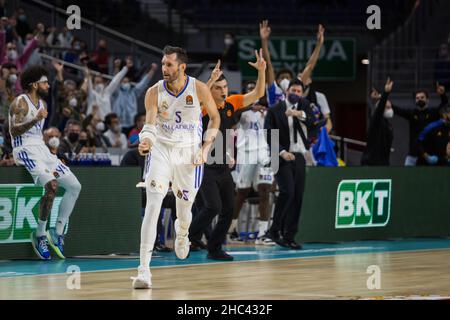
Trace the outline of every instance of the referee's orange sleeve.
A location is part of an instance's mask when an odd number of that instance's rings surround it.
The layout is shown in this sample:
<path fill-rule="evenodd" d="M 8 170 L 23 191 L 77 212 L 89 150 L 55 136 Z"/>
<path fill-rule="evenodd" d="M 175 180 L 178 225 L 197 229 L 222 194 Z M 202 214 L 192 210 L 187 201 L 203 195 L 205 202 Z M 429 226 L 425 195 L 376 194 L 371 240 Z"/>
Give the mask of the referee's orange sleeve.
<path fill-rule="evenodd" d="M 244 107 L 244 95 L 240 94 L 235 94 L 237 95 L 232 95 L 226 98 L 226 102 L 230 103 L 233 106 L 234 110 L 240 109 L 240 108 Z"/>

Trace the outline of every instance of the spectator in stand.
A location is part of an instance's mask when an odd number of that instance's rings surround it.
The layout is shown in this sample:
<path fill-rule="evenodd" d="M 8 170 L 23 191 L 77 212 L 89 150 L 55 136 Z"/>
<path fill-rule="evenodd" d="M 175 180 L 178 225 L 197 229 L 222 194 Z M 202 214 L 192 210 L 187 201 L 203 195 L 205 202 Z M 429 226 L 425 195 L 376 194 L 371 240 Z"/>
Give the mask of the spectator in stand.
<path fill-rule="evenodd" d="M 418 165 L 449 165 L 449 155 L 450 131 L 450 105 L 447 105 L 439 109 L 440 119 L 429 124 L 420 134 L 418 139 L 419 155 Z"/>
<path fill-rule="evenodd" d="M 126 136 L 122 133 L 120 121 L 119 117 L 114 113 L 109 113 L 105 118 L 105 122 L 108 129 L 105 133 L 104 135 L 108 138 L 113 148 L 116 148 L 127 149 L 128 145 Z"/>
<path fill-rule="evenodd" d="M 95 148 L 101 148 L 102 152 L 106 153 L 111 146 L 110 140 L 104 135 L 105 129 L 105 125 L 103 121 L 95 114 L 98 109 L 95 105 L 94 107 L 94 112 L 86 117 L 83 121 L 83 127 L 87 133 L 88 139 L 91 146 L 95 146 Z"/>
<path fill-rule="evenodd" d="M 267 90 L 267 99 L 269 103 L 269 107 L 275 106 L 279 102 L 285 100 L 285 93 L 290 82 L 293 78 L 293 74 L 292 71 L 285 69 L 280 69 L 275 76 L 275 74 L 270 55 L 269 46 L 269 40 L 271 32 L 271 27 L 270 29 L 267 19 L 260 24 L 260 35 L 264 58 L 267 62 L 266 76 Z M 301 74 L 301 81 L 308 86 L 311 82 L 311 75 L 317 63 L 322 46 L 324 42 L 324 34 L 325 30 L 322 25 L 318 25 L 317 42 L 314 50 L 310 57 L 306 66 Z"/>
<path fill-rule="evenodd" d="M 450 43 L 445 43 L 440 46 L 440 48 L 437 60 L 435 67 L 435 77 L 436 81 L 437 81 L 446 87 L 450 87 Z"/>
<path fill-rule="evenodd" d="M 367 138 L 367 145 L 362 155 L 361 164 L 368 166 L 389 166 L 390 152 L 393 139 L 393 129 L 389 119 L 392 119 L 394 112 L 391 104 L 388 100 L 388 97 L 392 90 L 393 82 L 388 78 L 384 88 L 384 91 L 380 99 L 372 116 L 369 127 Z"/>
<path fill-rule="evenodd" d="M 232 71 L 238 70 L 238 64 L 237 66 L 238 57 L 238 53 L 236 41 L 235 36 L 231 33 L 226 33 L 224 39 L 224 43 L 225 47 L 224 51 L 222 55 L 222 61 L 225 67 L 229 70 L 234 70 Z"/>
<path fill-rule="evenodd" d="M 118 73 L 125 65 L 129 66 L 129 69 L 126 76 L 130 79 L 130 81 L 134 82 L 138 81 L 138 75 L 139 71 L 135 66 L 133 57 L 130 55 L 126 57 L 125 62 L 120 59 L 116 59 L 114 62 L 114 68 L 113 73 L 114 75 Z"/>
<path fill-rule="evenodd" d="M 18 35 L 23 39 L 25 39 L 26 34 L 31 33 L 32 31 L 26 14 L 23 8 L 18 8 L 16 12 L 15 16 L 17 20 L 17 24 L 15 27 Z"/>
<path fill-rule="evenodd" d="M 16 89 L 17 73 L 17 69 L 15 65 L 10 63 L 5 63 L 7 64 L 2 65 L 1 69 L 0 88 L 0 124 L 4 123 L 8 118 L 8 114 L 10 105 L 17 95 Z"/>
<path fill-rule="evenodd" d="M 128 71 L 128 67 L 125 66 L 120 72 L 116 74 L 108 85 L 106 85 L 104 79 L 99 75 L 94 76 L 94 83 L 92 83 L 90 72 L 86 66 L 85 71 L 85 79 L 83 84 L 81 88 L 87 95 L 88 99 L 88 103 L 87 114 L 92 113 L 92 106 L 96 104 L 99 108 L 99 116 L 103 121 L 106 115 L 112 112 L 111 98 L 114 93 L 120 86 L 121 81 L 125 76 Z"/>
<path fill-rule="evenodd" d="M 409 151 L 405 161 L 406 166 L 415 166 L 419 155 L 418 150 L 418 138 L 421 131 L 429 124 L 439 119 L 439 108 L 446 105 L 449 101 L 445 92 L 445 87 L 437 83 L 436 90 L 441 99 L 441 105 L 437 108 L 429 108 L 429 93 L 425 90 L 419 90 L 414 93 L 416 108 L 412 109 L 404 108 L 394 105 L 392 106 L 394 113 L 405 119 L 409 122 Z"/>
<path fill-rule="evenodd" d="M 52 99 L 52 108 L 50 118 L 50 124 L 59 128 L 59 130 L 63 130 L 68 120 L 73 119 L 80 121 L 82 120 L 82 103 L 85 96 L 81 90 L 78 90 L 75 81 L 71 80 L 64 80 L 64 65 L 55 60 L 51 63 L 56 73 L 56 75 L 52 83 L 51 89 Z"/>
<path fill-rule="evenodd" d="M 64 131 L 64 135 L 61 141 L 60 145 L 58 149 L 58 153 L 65 155 L 69 160 L 73 160 L 78 154 L 82 152 L 83 146 L 80 142 L 80 135 L 82 131 L 81 123 L 76 120 L 69 120 L 67 123 Z"/>
<path fill-rule="evenodd" d="M 145 113 L 139 113 L 134 117 L 134 121 L 135 125 L 130 132 L 128 138 L 128 147 L 130 148 L 137 147 L 139 144 L 139 134 L 141 131 L 145 123 Z"/>
<path fill-rule="evenodd" d="M 102 39 L 100 40 L 99 40 L 97 49 L 93 52 L 92 56 L 92 60 L 97 66 L 96 72 L 97 71 L 98 71 L 102 73 L 107 74 L 109 73 L 109 57 L 110 55 L 107 48 L 107 44 L 106 40 Z"/>
<path fill-rule="evenodd" d="M 47 129 L 46 129 L 43 134 L 44 141 L 47 146 L 52 154 L 56 155 L 63 163 L 67 165 L 69 162 L 68 158 L 63 154 L 59 152 L 59 148 L 61 141 L 61 133 L 59 129 L 55 127 L 51 127 Z"/>
<path fill-rule="evenodd" d="M 115 92 L 112 97 L 112 111 L 118 115 L 122 125 L 127 133 L 129 132 L 134 125 L 134 121 L 133 120 L 138 111 L 138 98 L 148 89 L 150 81 L 154 75 L 158 67 L 157 63 L 152 65 L 151 69 L 144 75 L 139 83 L 135 85 L 132 85 L 128 76 L 125 76 L 122 80 L 120 89 Z M 127 60 L 127 67 L 129 70 L 133 67 L 132 60 Z"/>
<path fill-rule="evenodd" d="M 38 45 L 38 41 L 43 31 L 43 27 L 42 23 L 38 30 L 36 35 L 25 47 L 23 53 L 19 55 L 16 44 L 14 42 L 10 42 L 6 43 L 6 36 L 2 20 L 0 20 L 0 64 L 11 63 L 15 64 L 17 68 L 19 75 L 27 63 L 31 55 Z M 20 83 L 20 81 L 16 81 L 16 92 L 21 94 L 22 90 Z M 25 39 L 25 33 L 23 39 Z"/>

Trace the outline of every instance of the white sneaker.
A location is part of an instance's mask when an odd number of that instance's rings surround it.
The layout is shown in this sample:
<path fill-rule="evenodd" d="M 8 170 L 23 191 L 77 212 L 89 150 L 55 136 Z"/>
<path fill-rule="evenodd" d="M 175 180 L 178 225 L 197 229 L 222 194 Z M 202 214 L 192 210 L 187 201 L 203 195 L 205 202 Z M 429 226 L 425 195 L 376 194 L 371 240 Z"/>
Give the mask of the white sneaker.
<path fill-rule="evenodd" d="M 276 244 L 271 238 L 265 235 L 261 237 L 258 237 L 255 241 L 255 245 L 261 245 L 272 246 Z"/>
<path fill-rule="evenodd" d="M 138 267 L 138 276 L 136 277 L 131 277 L 132 281 L 133 279 L 133 283 L 132 285 L 134 289 L 151 289 L 152 285 L 151 278 L 151 273 L 149 269 L 141 268 L 143 267 Z"/>
<path fill-rule="evenodd" d="M 181 229 L 178 219 L 176 219 L 174 225 L 176 236 L 176 238 L 174 243 L 174 247 L 176 255 L 179 259 L 186 259 L 189 254 L 190 247 L 190 243 L 188 237 L 188 233 L 187 231 L 184 235 L 180 233 Z"/>

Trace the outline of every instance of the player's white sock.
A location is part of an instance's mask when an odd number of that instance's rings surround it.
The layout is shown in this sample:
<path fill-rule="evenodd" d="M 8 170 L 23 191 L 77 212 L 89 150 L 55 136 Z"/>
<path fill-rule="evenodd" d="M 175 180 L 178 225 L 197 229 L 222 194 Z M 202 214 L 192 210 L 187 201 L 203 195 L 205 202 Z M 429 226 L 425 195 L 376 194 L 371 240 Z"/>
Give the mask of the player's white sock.
<path fill-rule="evenodd" d="M 259 220 L 259 228 L 258 237 L 260 237 L 264 236 L 268 228 L 268 221 L 265 221 Z"/>
<path fill-rule="evenodd" d="M 233 219 L 229 228 L 228 233 L 230 233 L 236 230 L 237 232 L 237 229 L 238 219 Z"/>
<path fill-rule="evenodd" d="M 145 211 L 145 215 L 142 223 L 141 230 L 140 260 L 140 267 L 147 269 L 149 269 L 149 267 L 152 255 L 152 252 L 157 233 L 157 224 L 161 206 L 164 196 L 163 194 L 150 192 L 147 188 L 147 199 Z"/>
<path fill-rule="evenodd" d="M 43 221 L 39 219 L 38 220 L 38 226 L 36 232 L 36 236 L 39 237 L 46 235 L 46 229 L 47 221 Z"/>
<path fill-rule="evenodd" d="M 183 233 L 185 232 L 187 233 L 192 220 L 192 202 L 187 201 L 178 199 L 176 199 L 176 207 L 177 219 L 179 220 L 179 224 L 180 228 Z"/>
<path fill-rule="evenodd" d="M 58 235 L 62 235 L 64 231 L 64 228 L 69 219 L 79 195 L 81 189 L 81 185 L 78 181 L 74 175 L 70 175 L 64 178 L 59 181 L 59 183 L 65 190 L 65 192 L 61 202 L 60 208 L 56 224 L 56 232 Z"/>

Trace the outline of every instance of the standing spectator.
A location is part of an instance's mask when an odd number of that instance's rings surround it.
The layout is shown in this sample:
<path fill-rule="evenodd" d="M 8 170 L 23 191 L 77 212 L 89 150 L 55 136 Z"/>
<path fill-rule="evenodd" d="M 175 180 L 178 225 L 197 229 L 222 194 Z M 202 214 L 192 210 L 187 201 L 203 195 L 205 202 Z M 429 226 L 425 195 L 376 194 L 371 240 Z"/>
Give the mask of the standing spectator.
<path fill-rule="evenodd" d="M 418 139 L 419 149 L 419 156 L 418 164 L 437 165 L 448 165 L 448 161 L 450 137 L 450 105 L 440 108 L 440 119 L 429 124 L 420 134 Z"/>
<path fill-rule="evenodd" d="M 145 123 L 145 113 L 140 113 L 135 116 L 134 121 L 135 125 L 130 132 L 128 136 L 128 147 L 130 148 L 137 147 L 139 144 L 139 134 L 141 131 Z"/>
<path fill-rule="evenodd" d="M 445 43 L 440 46 L 440 47 L 436 64 L 435 65 L 435 77 L 436 81 L 437 81 L 446 87 L 450 87 L 450 43 Z"/>
<path fill-rule="evenodd" d="M 135 86 L 130 83 L 130 79 L 127 75 L 122 79 L 120 89 L 115 92 L 112 97 L 112 111 L 117 114 L 124 128 L 130 129 L 134 124 L 133 120 L 137 113 L 138 109 L 138 99 L 145 91 L 148 87 L 151 79 L 154 75 L 158 67 L 158 64 L 152 64 L 152 66 L 148 73 L 144 75 L 139 83 Z M 127 66 L 128 70 L 133 69 L 132 60 L 127 60 Z"/>
<path fill-rule="evenodd" d="M 0 91 L 0 124 L 4 123 L 8 117 L 9 108 L 11 104 L 17 95 L 16 89 L 17 75 L 17 67 L 13 64 L 7 63 L 1 66 Z"/>
<path fill-rule="evenodd" d="M 6 43 L 6 37 L 3 24 L 4 23 L 0 22 L 0 64 L 8 63 L 12 63 L 16 65 L 19 75 L 27 63 L 31 55 L 38 45 L 38 40 L 41 35 L 43 31 L 43 26 L 42 24 L 36 35 L 31 42 L 26 45 L 22 54 L 20 55 L 18 54 L 17 47 L 15 43 L 11 42 Z M 17 93 L 21 93 L 22 89 L 20 83 L 20 81 L 16 81 L 15 87 Z"/>
<path fill-rule="evenodd" d="M 110 142 L 112 147 L 115 148 L 127 149 L 128 145 L 126 136 L 122 133 L 121 128 L 120 120 L 116 113 L 109 113 L 105 118 L 105 122 L 108 128 L 104 135 L 108 138 Z"/>
<path fill-rule="evenodd" d="M 279 102 L 285 99 L 285 92 L 290 82 L 293 78 L 293 72 L 287 69 L 280 69 L 275 76 L 275 74 L 270 55 L 269 46 L 269 40 L 271 32 L 271 27 L 270 29 L 267 19 L 260 24 L 260 36 L 264 57 L 267 62 L 267 99 L 269 103 L 269 108 L 275 105 Z M 325 30 L 321 24 L 318 27 L 316 47 L 310 57 L 306 66 L 302 72 L 302 78 L 299 80 L 308 85 L 311 81 L 311 76 L 319 57 L 320 51 L 324 42 L 324 32 Z"/>
<path fill-rule="evenodd" d="M 375 166 L 388 166 L 389 164 L 390 152 L 393 139 L 393 132 L 392 125 L 389 120 L 393 117 L 394 113 L 392 106 L 388 98 L 389 95 L 392 90 L 393 82 L 388 78 L 384 88 L 384 92 L 383 92 L 370 122 L 367 140 L 367 146 L 363 153 L 361 163 L 362 165 Z"/>
<path fill-rule="evenodd" d="M 122 80 L 125 76 L 129 69 L 125 66 L 118 74 L 116 74 L 109 84 L 105 86 L 105 82 L 101 75 L 95 75 L 93 84 L 90 75 L 89 69 L 85 68 L 85 80 L 82 86 L 82 90 L 87 93 L 88 99 L 88 103 L 87 114 L 92 113 L 92 107 L 95 105 L 99 107 L 99 116 L 103 121 L 106 115 L 112 112 L 111 99 L 112 95 L 119 87 Z"/>
<path fill-rule="evenodd" d="M 32 32 L 27 16 L 23 8 L 19 8 L 16 12 L 17 23 L 16 27 L 17 33 L 22 39 L 25 39 L 26 34 Z"/>
<path fill-rule="evenodd" d="M 412 109 L 403 108 L 395 105 L 392 106 L 394 113 L 405 119 L 409 122 L 409 151 L 405 161 L 406 166 L 415 166 L 419 155 L 418 152 L 418 137 L 420 133 L 430 123 L 439 119 L 439 107 L 445 106 L 448 102 L 448 100 L 444 87 L 437 83 L 437 92 L 440 96 L 441 100 L 441 105 L 437 108 L 428 108 L 429 100 L 429 96 L 427 90 L 419 90 L 414 93 L 416 108 Z"/>
<path fill-rule="evenodd" d="M 224 51 L 222 55 L 222 60 L 224 64 L 225 67 L 230 70 L 237 70 L 238 68 L 237 64 L 238 58 L 238 53 L 236 41 L 235 36 L 231 33 L 226 33 L 224 39 L 224 43 L 225 47 Z"/>
<path fill-rule="evenodd" d="M 93 52 L 92 56 L 92 60 L 97 66 L 97 70 L 95 71 L 98 71 L 102 73 L 107 74 L 109 73 L 109 57 L 110 55 L 107 48 L 107 44 L 106 40 L 102 39 L 98 41 L 98 48 Z"/>
<path fill-rule="evenodd" d="M 296 250 L 303 248 L 294 239 L 297 232 L 301 211 L 305 182 L 306 168 L 306 164 L 304 155 L 310 147 L 307 138 L 307 129 L 312 126 L 314 119 L 309 107 L 309 102 L 305 99 L 301 99 L 303 92 L 303 83 L 298 79 L 294 79 L 289 85 L 287 92 L 288 96 L 286 100 L 280 102 L 275 106 L 268 110 L 265 120 L 264 128 L 268 130 L 267 136 L 269 145 L 272 146 L 271 135 L 271 130 L 279 130 L 279 146 L 278 150 L 279 156 L 279 168 L 275 175 L 276 181 L 279 187 L 280 193 L 275 205 L 273 222 L 268 233 L 271 239 L 280 246 L 287 247 Z"/>

